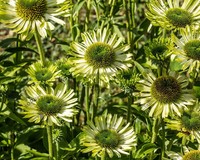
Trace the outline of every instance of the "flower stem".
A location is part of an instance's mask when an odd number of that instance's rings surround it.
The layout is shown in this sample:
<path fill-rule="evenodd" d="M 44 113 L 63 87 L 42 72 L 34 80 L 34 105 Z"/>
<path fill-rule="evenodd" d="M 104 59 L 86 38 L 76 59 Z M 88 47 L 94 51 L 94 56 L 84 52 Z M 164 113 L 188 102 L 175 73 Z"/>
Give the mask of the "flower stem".
<path fill-rule="evenodd" d="M 90 116 L 89 112 L 90 108 L 89 110 L 89 84 L 86 84 L 85 89 L 85 105 L 86 113 L 86 117 L 87 121 L 90 120 L 89 114 Z"/>
<path fill-rule="evenodd" d="M 47 124 L 46 126 L 48 139 L 48 146 L 49 156 L 49 160 L 53 160 L 53 148 L 52 135 L 52 127 Z"/>
<path fill-rule="evenodd" d="M 158 117 L 154 118 L 152 132 L 152 136 L 151 143 L 155 143 L 156 141 L 158 130 L 158 118 L 156 118 Z M 150 160 L 153 160 L 154 155 L 153 151 L 150 156 Z"/>
<path fill-rule="evenodd" d="M 134 36 L 133 38 L 133 33 L 132 31 L 135 26 L 134 17 L 135 4 L 135 0 L 123 0 L 123 3 L 125 7 L 126 15 L 126 19 L 127 21 L 126 26 L 128 30 L 127 33 L 128 44 L 132 45 L 131 46 L 131 51 L 133 47 L 133 42 Z"/>
<path fill-rule="evenodd" d="M 45 54 L 42 44 L 41 37 L 38 32 L 36 28 L 35 32 L 34 36 L 35 36 L 36 43 L 38 48 L 39 56 L 40 54 L 40 59 L 42 63 L 43 66 L 45 66 Z"/>
<path fill-rule="evenodd" d="M 91 0 L 87 0 L 87 5 L 86 12 L 86 16 L 85 23 L 86 21 L 85 26 L 85 31 L 89 30 L 88 29 L 89 24 L 88 26 L 90 17 L 91 4 Z"/>
<path fill-rule="evenodd" d="M 11 160 L 12 160 L 16 159 L 14 157 L 14 140 L 15 142 L 14 137 L 14 133 L 15 132 L 11 131 L 10 139 L 11 143 L 10 141 L 11 145 Z"/>
<path fill-rule="evenodd" d="M 16 64 L 20 63 L 22 55 L 22 52 L 16 52 Z M 19 41 L 19 34 L 17 34 L 17 39 L 18 39 L 16 43 L 16 47 L 20 47 L 21 45 Z"/>
<path fill-rule="evenodd" d="M 98 71 L 95 83 L 95 87 L 94 90 L 95 88 L 94 97 L 94 103 L 93 112 L 92 119 L 94 119 L 95 115 L 96 117 L 98 107 L 99 95 L 100 88 L 99 87 L 99 73 Z"/>
<path fill-rule="evenodd" d="M 131 121 L 130 120 L 131 110 L 131 104 L 133 103 L 133 99 L 132 96 L 129 95 L 128 98 L 128 109 L 127 118 L 127 122 Z"/>
<path fill-rule="evenodd" d="M 60 147 L 59 146 L 59 142 L 57 142 L 55 143 L 56 149 L 56 153 L 55 160 L 59 160 L 59 151 Z"/>
<path fill-rule="evenodd" d="M 162 159 L 164 159 L 165 149 L 165 124 L 162 118 L 161 117 L 162 131 L 162 149 L 161 153 L 162 151 L 161 158 Z"/>

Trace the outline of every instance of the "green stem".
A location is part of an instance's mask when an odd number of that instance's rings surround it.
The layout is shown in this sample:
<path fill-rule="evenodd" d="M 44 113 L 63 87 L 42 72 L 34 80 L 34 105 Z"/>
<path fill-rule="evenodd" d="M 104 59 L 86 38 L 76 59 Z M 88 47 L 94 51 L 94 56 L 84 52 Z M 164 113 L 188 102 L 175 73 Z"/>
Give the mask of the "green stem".
<path fill-rule="evenodd" d="M 99 28 L 100 24 L 100 13 L 99 9 L 100 11 L 99 2 L 97 2 L 97 0 L 94 1 L 96 6 L 95 8 L 97 20 L 97 28 Z"/>
<path fill-rule="evenodd" d="M 183 136 L 182 140 L 181 149 L 183 155 L 184 153 L 184 147 L 186 144 L 186 140 L 187 142 L 186 137 L 187 136 Z"/>
<path fill-rule="evenodd" d="M 14 138 L 14 134 L 12 130 L 10 136 L 10 142 L 11 140 L 10 144 L 11 142 L 11 160 L 15 160 L 14 155 L 14 143 L 15 139 Z"/>
<path fill-rule="evenodd" d="M 86 84 L 85 89 L 85 105 L 86 113 L 86 117 L 87 121 L 90 120 L 90 117 L 89 114 L 90 116 L 89 111 L 90 111 L 89 104 L 89 84 Z"/>
<path fill-rule="evenodd" d="M 44 49 L 42 45 L 41 37 L 38 32 L 36 28 L 35 33 L 35 35 L 34 33 L 36 42 L 38 48 L 39 56 L 40 54 L 40 59 L 42 63 L 43 66 L 45 66 L 45 54 Z"/>
<path fill-rule="evenodd" d="M 98 71 L 96 78 L 95 84 L 95 88 L 93 89 L 95 89 L 94 94 L 94 103 L 93 112 L 92 119 L 96 116 L 98 107 L 99 95 L 100 88 L 99 87 L 99 73 Z"/>
<path fill-rule="evenodd" d="M 57 142 L 55 143 L 56 147 L 56 160 L 59 160 L 59 151 L 60 147 L 59 146 L 59 142 Z"/>
<path fill-rule="evenodd" d="M 49 126 L 48 124 L 46 125 L 48 140 L 48 146 L 49 156 L 49 160 L 53 160 L 53 148 L 52 135 L 52 126 Z"/>
<path fill-rule="evenodd" d="M 131 40 L 130 27 L 129 22 L 130 22 L 129 18 L 130 20 L 129 11 L 127 0 L 123 0 L 123 3 L 125 7 L 126 17 L 126 28 L 128 29 L 127 34 L 128 44 L 131 44 Z"/>
<path fill-rule="evenodd" d="M 113 14 L 114 8 L 116 1 L 117 0 L 112 0 L 111 8 L 110 11 L 109 15 L 110 17 L 115 16 Z"/>
<path fill-rule="evenodd" d="M 165 123 L 161 117 L 162 131 L 162 151 L 160 152 L 162 152 L 161 156 L 161 160 L 164 159 L 165 151 Z"/>
<path fill-rule="evenodd" d="M 133 33 L 132 31 L 135 26 L 134 16 L 135 4 L 135 0 L 124 0 L 123 2 L 125 7 L 126 15 L 126 21 L 127 19 L 126 28 L 128 29 L 127 34 L 127 40 L 128 44 L 130 44 L 131 48 L 131 52 L 133 49 L 133 43 L 134 45 L 133 41 L 134 37 L 133 38 Z"/>
<path fill-rule="evenodd" d="M 128 96 L 128 109 L 127 118 L 127 122 L 131 121 L 130 120 L 131 110 L 131 104 L 133 103 L 133 99 L 132 96 Z"/>
<path fill-rule="evenodd" d="M 17 65 L 21 60 L 22 54 L 21 52 L 16 52 L 16 60 L 15 61 Z M 16 47 L 20 47 L 21 45 L 19 41 L 18 42 L 19 38 L 19 34 L 17 34 L 17 39 L 18 39 L 16 43 Z"/>
<path fill-rule="evenodd" d="M 152 136 L 151 143 L 155 143 L 156 141 L 157 136 L 158 132 L 158 118 L 156 118 L 158 117 L 154 118 L 152 132 Z M 153 160 L 154 155 L 153 151 L 150 156 L 150 160 Z"/>
<path fill-rule="evenodd" d="M 89 30 L 88 29 L 88 27 L 90 16 L 91 4 L 91 0 L 87 0 L 87 4 L 86 13 L 86 18 L 85 23 L 86 21 L 85 26 L 85 31 Z"/>

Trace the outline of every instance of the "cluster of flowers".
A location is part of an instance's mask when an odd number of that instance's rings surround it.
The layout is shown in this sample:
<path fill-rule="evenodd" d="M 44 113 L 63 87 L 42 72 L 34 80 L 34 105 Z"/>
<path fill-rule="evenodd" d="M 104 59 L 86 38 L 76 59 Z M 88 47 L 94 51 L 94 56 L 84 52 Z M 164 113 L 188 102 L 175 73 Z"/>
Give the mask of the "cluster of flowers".
<path fill-rule="evenodd" d="M 193 107 L 196 101 L 195 97 L 192 93 L 193 91 L 189 86 L 188 78 L 194 81 L 198 78 L 200 63 L 200 0 L 166 0 L 151 0 L 148 5 L 148 9 L 145 16 L 151 21 L 152 25 L 158 26 L 170 32 L 171 36 L 160 39 L 153 40 L 152 44 L 145 48 L 146 55 L 152 62 L 158 60 L 163 63 L 158 63 L 157 70 L 161 70 L 157 75 L 152 71 L 148 71 L 143 79 L 137 82 L 136 89 L 139 91 L 132 94 L 137 97 L 136 104 L 141 105 L 143 111 L 150 109 L 148 116 L 165 118 L 168 127 L 180 131 L 179 136 L 186 137 L 186 133 L 190 135 L 190 139 L 196 139 L 200 144 L 200 112 L 198 108 L 198 103 Z M 61 72 L 56 65 L 49 63 L 43 64 L 39 61 L 31 65 L 27 70 L 27 72 L 31 78 L 30 85 L 25 88 L 23 96 L 19 102 L 23 111 L 21 113 L 31 122 L 40 123 L 42 120 L 45 124 L 52 125 L 61 125 L 59 118 L 70 123 L 73 117 L 77 112 L 77 98 L 74 98 L 75 93 L 64 84 L 56 81 L 60 76 Z M 71 55 L 69 68 L 69 72 L 75 77 L 80 77 L 93 84 L 98 76 L 101 83 L 107 83 L 111 80 L 114 80 L 119 70 L 126 71 L 133 65 L 132 54 L 128 53 L 129 45 L 123 44 L 123 39 L 112 33 L 106 27 L 95 31 L 82 33 L 82 42 L 72 42 L 71 47 Z M 65 22 L 56 16 L 62 16 L 66 17 L 70 15 L 70 9 L 72 6 L 69 1 L 63 0 L 9 0 L 4 2 L 0 2 L 0 16 L 3 17 L 1 21 L 20 35 L 22 39 L 30 39 L 37 31 L 42 38 L 52 34 L 50 33 L 54 28 L 54 22 L 63 25 Z M 95 123 L 89 120 L 87 126 L 83 127 L 84 135 L 81 140 L 82 145 L 87 147 L 82 152 L 93 152 L 93 156 L 105 156 L 105 152 L 112 158 L 114 153 L 119 157 L 123 154 L 128 154 L 132 147 L 136 145 L 136 136 L 132 127 L 129 123 L 125 125 L 124 118 L 105 113 L 99 117 L 95 117 Z M 169 59 L 180 63 L 181 68 L 181 72 L 177 73 L 168 69 L 164 70 L 159 68 L 164 67 Z"/>

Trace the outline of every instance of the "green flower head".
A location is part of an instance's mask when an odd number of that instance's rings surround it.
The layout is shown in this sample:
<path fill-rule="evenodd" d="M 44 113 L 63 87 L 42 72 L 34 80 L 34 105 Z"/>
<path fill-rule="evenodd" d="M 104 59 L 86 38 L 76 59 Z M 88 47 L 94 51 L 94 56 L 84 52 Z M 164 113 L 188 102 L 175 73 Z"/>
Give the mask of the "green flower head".
<path fill-rule="evenodd" d="M 82 34 L 82 36 L 83 42 L 81 43 L 73 42 L 71 46 L 73 53 L 72 52 L 73 57 L 71 58 L 73 65 L 70 71 L 74 76 L 80 76 L 85 77 L 91 80 L 92 81 L 96 78 L 97 74 L 99 74 L 100 80 L 104 82 L 108 82 L 111 79 L 117 74 L 118 70 L 127 70 L 131 65 L 130 63 L 132 54 L 131 56 L 131 54 L 124 53 L 129 49 L 129 45 L 124 45 L 122 44 L 123 40 L 124 39 L 120 38 L 115 34 L 111 35 L 112 34 L 108 30 L 104 28 L 103 30 L 99 29 L 95 32 L 89 33 L 91 32 L 86 32 Z"/>
<path fill-rule="evenodd" d="M 153 25 L 157 26 L 161 26 L 161 27 L 169 30 L 174 29 L 182 29 L 186 27 L 187 26 L 199 26 L 200 19 L 199 14 L 199 1 L 197 0 L 183 0 L 183 4 L 182 1 L 178 1 L 174 0 L 175 1 L 157 0 L 150 0 L 149 4 L 148 5 L 148 9 L 146 13 L 146 17 L 150 20 Z"/>
<path fill-rule="evenodd" d="M 200 158 L 200 151 L 198 150 L 193 150 L 187 153 L 183 156 L 183 160 L 199 160 Z"/>
<path fill-rule="evenodd" d="M 20 105 L 20 108 L 24 111 L 20 112 L 25 115 L 24 118 L 29 118 L 29 121 L 32 122 L 38 123 L 42 121 L 43 122 L 48 124 L 49 125 L 55 124 L 57 125 L 61 125 L 60 119 L 65 120 L 63 121 L 71 122 L 72 118 L 75 114 L 77 109 L 73 108 L 77 105 L 77 98 L 73 98 L 74 94 L 73 90 L 68 90 L 67 92 L 67 86 L 61 83 L 57 85 L 55 89 L 51 88 L 45 89 L 39 86 L 34 86 L 26 87 L 25 89 L 25 93 L 19 101 Z"/>
<path fill-rule="evenodd" d="M 181 117 L 182 110 L 188 106 L 188 105 L 192 105 L 194 102 L 194 97 L 192 93 L 192 90 L 188 90 L 187 87 L 188 82 L 186 78 L 186 77 L 183 76 L 170 71 L 169 75 L 165 75 L 157 77 L 151 72 L 147 75 L 147 78 L 143 80 L 140 80 L 136 86 L 140 93 L 134 93 L 139 96 L 139 99 L 134 103 L 139 103 L 142 105 L 142 109 L 145 110 L 149 108 L 150 108 L 149 116 L 158 116 L 162 115 L 162 118 L 168 117 L 169 114 L 176 114 Z"/>
<path fill-rule="evenodd" d="M 48 33 L 50 36 L 51 30 L 55 29 L 54 23 L 57 23 L 63 25 L 65 24 L 65 22 L 57 17 L 58 16 L 69 16 L 70 14 L 71 7 L 70 0 L 8 0 L 3 3 L 1 3 L 0 14 L 0 21 L 6 24 L 9 28 L 13 29 L 17 33 L 22 35 L 22 39 L 30 39 L 36 30 L 37 31 L 38 31 L 41 36 L 46 37 Z"/>
<path fill-rule="evenodd" d="M 54 83 L 58 77 L 59 79 L 60 72 L 61 71 L 57 69 L 56 65 L 53 64 L 49 62 L 46 66 L 43 66 L 41 62 L 35 62 L 37 63 L 33 63 L 27 70 L 27 74 L 28 73 L 31 79 L 32 80 L 28 82 L 31 83 L 39 84 L 52 86 L 53 85 L 53 81 Z"/>
<path fill-rule="evenodd" d="M 88 123 L 88 125 L 83 127 L 83 135 L 81 139 L 81 144 L 86 147 L 82 151 L 83 153 L 92 152 L 92 156 L 98 156 L 103 157 L 106 153 L 111 158 L 115 155 L 119 156 L 117 157 L 121 157 L 121 153 L 122 154 L 128 155 L 130 150 L 136 145 L 136 136 L 134 132 L 133 127 L 131 127 L 129 123 L 125 125 L 124 126 L 125 122 L 124 119 L 121 117 L 118 118 L 117 115 L 105 114 L 101 115 L 103 116 L 97 117 L 95 119 L 95 123 L 91 122 Z"/>
<path fill-rule="evenodd" d="M 173 53 L 173 55 L 177 57 L 177 62 L 178 60 L 181 65 L 183 70 L 186 71 L 188 72 L 186 73 L 199 72 L 200 60 L 200 34 L 197 30 L 186 27 L 186 29 L 181 31 L 180 33 L 181 37 L 179 39 L 177 36 L 173 35 L 172 37 L 172 41 L 173 41 L 175 45 L 172 49 Z"/>

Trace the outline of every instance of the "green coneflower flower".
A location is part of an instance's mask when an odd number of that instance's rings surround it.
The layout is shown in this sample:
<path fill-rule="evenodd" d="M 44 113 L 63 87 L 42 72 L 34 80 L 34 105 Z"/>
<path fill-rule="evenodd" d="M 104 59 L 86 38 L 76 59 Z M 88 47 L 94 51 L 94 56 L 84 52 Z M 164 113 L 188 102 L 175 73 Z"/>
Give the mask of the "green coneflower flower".
<path fill-rule="evenodd" d="M 200 150 L 193 150 L 189 152 L 184 155 L 182 160 L 200 160 Z"/>
<path fill-rule="evenodd" d="M 36 84 L 44 84 L 44 85 L 46 84 L 51 86 L 56 79 L 60 77 L 59 76 L 60 70 L 57 70 L 57 67 L 51 63 L 50 62 L 45 65 L 47 66 L 43 66 L 41 62 L 35 62 L 37 63 L 33 63 L 27 70 L 27 74 L 28 73 L 32 80 L 28 82 L 32 83 L 32 82 Z"/>
<path fill-rule="evenodd" d="M 180 117 L 175 117 L 175 119 L 168 119 L 164 120 L 168 123 L 166 123 L 167 128 L 172 129 L 170 130 L 175 130 L 179 132 L 177 135 L 178 137 L 186 139 L 193 142 L 195 138 L 200 144 L 200 112 L 198 111 L 193 111 L 191 112 L 184 112 L 182 116 Z"/>
<path fill-rule="evenodd" d="M 162 118 L 168 117 L 168 115 L 174 113 L 180 116 L 181 116 L 181 112 L 183 108 L 187 108 L 187 105 L 192 105 L 194 101 L 192 93 L 192 91 L 187 89 L 186 87 L 187 87 L 188 82 L 186 78 L 180 75 L 173 73 L 168 74 L 170 75 L 159 76 L 161 77 L 155 77 L 154 73 L 149 73 L 146 79 L 144 80 L 139 81 L 139 82 L 136 86 L 136 88 L 140 91 L 139 95 L 139 99 L 135 102 L 140 104 L 142 105 L 142 109 L 145 110 L 149 108 L 151 108 L 149 114 L 151 116 L 157 116 L 162 115 Z"/>
<path fill-rule="evenodd" d="M 0 19 L 1 19 L 3 23 L 7 24 L 8 27 L 13 29 L 13 30 L 19 34 L 22 34 L 22 39 L 28 38 L 29 40 L 36 30 L 37 30 L 42 37 L 46 37 L 48 32 L 48 34 L 55 28 L 53 22 L 63 25 L 65 24 L 65 22 L 57 17 L 57 16 L 61 15 L 65 16 L 69 16 L 71 6 L 69 0 L 6 0 L 8 1 L 0 2 L 1 7 L 0 10 Z"/>
<path fill-rule="evenodd" d="M 121 154 L 129 155 L 128 151 L 130 151 L 136 144 L 136 136 L 134 132 L 133 127 L 131 127 L 129 123 L 124 126 L 125 122 L 122 117 L 118 118 L 117 115 L 112 116 L 111 114 L 105 114 L 103 115 L 95 118 L 95 123 L 91 122 L 88 123 L 88 125 L 83 127 L 83 135 L 81 139 L 81 144 L 87 148 L 83 149 L 82 151 L 83 153 L 92 152 L 92 156 L 98 156 L 102 157 L 106 154 L 108 154 L 111 159 L 115 155 L 119 156 L 117 157 L 121 157 Z"/>
<path fill-rule="evenodd" d="M 52 135 L 52 139 L 54 143 L 58 143 L 60 140 L 61 142 L 61 140 L 63 137 L 63 133 L 61 129 L 55 128 L 54 127 Z"/>
<path fill-rule="evenodd" d="M 152 24 L 156 26 L 160 26 L 163 28 L 169 29 L 184 28 L 184 27 L 193 25 L 194 26 L 199 26 L 200 20 L 200 15 L 199 8 L 200 4 L 199 0 L 182 0 L 184 1 L 176 0 L 166 0 L 168 1 L 162 0 L 150 0 L 149 4 L 148 5 L 148 10 L 146 11 L 146 15 L 148 19 L 152 22 Z"/>
<path fill-rule="evenodd" d="M 116 75 L 116 77 L 115 81 L 119 84 L 120 88 L 123 88 L 121 89 L 125 91 L 124 92 L 128 94 L 133 94 L 131 93 L 135 90 L 135 86 L 136 84 L 139 80 L 139 75 L 134 69 L 130 69 L 128 70 L 123 72 L 123 71 Z"/>
<path fill-rule="evenodd" d="M 166 151 L 166 153 L 170 158 L 170 160 L 199 160 L 200 158 L 200 150 L 189 150 L 185 145 L 183 148 L 184 152 L 184 156 L 182 153 L 177 153 L 177 150 L 176 152 L 172 151 Z"/>
<path fill-rule="evenodd" d="M 25 93 L 19 101 L 20 105 L 20 107 L 23 111 L 20 113 L 25 114 L 24 118 L 29 118 L 29 122 L 32 122 L 39 123 L 42 121 L 47 124 L 50 125 L 54 124 L 59 125 L 61 124 L 59 120 L 59 118 L 60 118 L 65 121 L 70 122 L 72 121 L 72 118 L 76 112 L 76 109 L 73 107 L 77 105 L 77 98 L 73 98 L 74 94 L 73 90 L 68 90 L 67 92 L 67 86 L 63 84 L 58 84 L 55 89 L 51 88 L 49 88 L 46 90 L 40 86 L 34 86 L 26 87 L 25 89 Z"/>
<path fill-rule="evenodd" d="M 178 60 L 181 62 L 182 68 L 184 70 L 188 70 L 188 73 L 190 73 L 193 71 L 199 72 L 200 64 L 200 35 L 198 31 L 192 30 L 188 28 L 186 28 L 186 29 L 180 32 L 180 33 L 182 37 L 181 38 L 177 38 L 174 34 L 172 37 L 173 42 L 176 44 L 176 48 L 173 48 L 173 52 L 176 56 L 177 55 Z"/>
<path fill-rule="evenodd" d="M 122 45 L 122 38 L 118 38 L 116 34 L 111 35 L 107 29 L 102 30 L 98 29 L 97 31 L 92 33 L 86 32 L 82 35 L 83 42 L 81 43 L 74 42 L 71 46 L 73 53 L 73 58 L 71 59 L 74 64 L 70 70 L 71 71 L 73 75 L 77 76 L 81 75 L 84 77 L 90 78 L 92 80 L 97 76 L 95 75 L 99 74 L 100 79 L 106 82 L 110 80 L 116 73 L 118 69 L 122 70 L 126 70 L 131 66 L 130 62 L 132 54 L 127 54 L 123 53 L 125 52 L 129 49 L 129 45 Z"/>
<path fill-rule="evenodd" d="M 170 58 L 169 58 L 171 51 L 169 49 L 172 45 L 171 40 L 166 38 L 167 39 L 156 38 L 158 39 L 154 39 L 148 43 L 148 45 L 144 47 L 145 49 L 145 53 L 148 58 L 152 63 L 153 64 L 157 64 L 155 65 L 162 66 L 163 68 L 163 63 L 166 63 L 170 61 Z"/>

